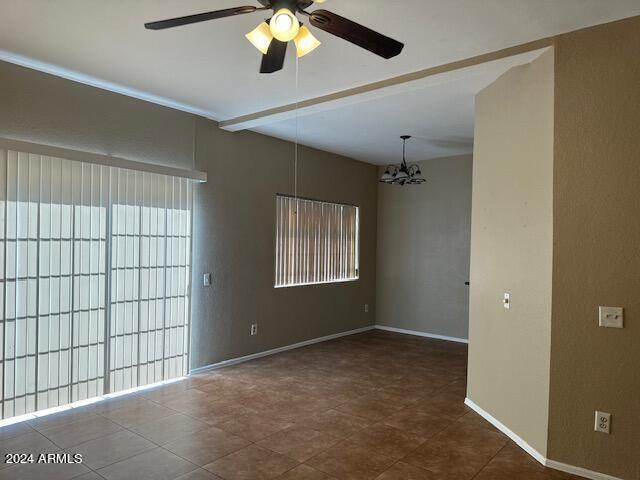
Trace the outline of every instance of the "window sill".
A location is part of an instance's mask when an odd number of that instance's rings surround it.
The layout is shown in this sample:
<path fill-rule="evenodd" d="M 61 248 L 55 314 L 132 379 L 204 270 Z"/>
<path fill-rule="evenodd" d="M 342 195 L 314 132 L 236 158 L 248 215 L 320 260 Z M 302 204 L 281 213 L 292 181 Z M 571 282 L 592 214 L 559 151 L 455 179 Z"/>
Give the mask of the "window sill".
<path fill-rule="evenodd" d="M 358 281 L 359 277 L 344 279 L 319 282 L 301 283 L 282 285 L 274 285 L 274 289 L 282 289 L 287 288 L 307 286 L 322 285 L 341 283 L 346 283 Z"/>

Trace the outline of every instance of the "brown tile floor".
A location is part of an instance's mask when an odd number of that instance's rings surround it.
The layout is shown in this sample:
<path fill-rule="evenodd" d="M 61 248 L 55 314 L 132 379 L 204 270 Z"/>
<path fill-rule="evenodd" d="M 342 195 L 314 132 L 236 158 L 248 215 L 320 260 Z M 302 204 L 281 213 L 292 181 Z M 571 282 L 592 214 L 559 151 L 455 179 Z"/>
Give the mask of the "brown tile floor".
<path fill-rule="evenodd" d="M 105 478 L 111 480 L 272 480 L 449 480 L 544 480 L 578 478 L 544 468 L 464 405 L 467 349 L 464 345 L 378 331 L 372 331 L 189 377 L 184 381 L 48 416 L 34 421 L 0 429 L 0 453 L 43 452 L 82 453 L 85 463 L 74 465 L 0 465 L 0 479 L 87 480 Z"/>

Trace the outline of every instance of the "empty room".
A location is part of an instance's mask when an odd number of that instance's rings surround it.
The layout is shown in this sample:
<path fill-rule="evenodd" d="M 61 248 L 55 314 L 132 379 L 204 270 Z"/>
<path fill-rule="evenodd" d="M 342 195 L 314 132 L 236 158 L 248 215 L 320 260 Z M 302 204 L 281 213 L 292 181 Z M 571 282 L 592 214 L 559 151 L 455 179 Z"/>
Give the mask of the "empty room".
<path fill-rule="evenodd" d="M 0 480 L 640 480 L 640 2 L 636 0 L 0 0 Z"/>

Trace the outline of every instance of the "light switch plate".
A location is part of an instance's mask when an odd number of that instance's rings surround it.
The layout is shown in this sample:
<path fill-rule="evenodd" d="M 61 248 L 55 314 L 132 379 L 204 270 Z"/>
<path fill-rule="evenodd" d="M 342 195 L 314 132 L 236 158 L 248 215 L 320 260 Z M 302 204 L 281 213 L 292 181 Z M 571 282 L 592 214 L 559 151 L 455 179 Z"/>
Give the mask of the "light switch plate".
<path fill-rule="evenodd" d="M 623 328 L 624 322 L 623 307 L 613 307 L 599 306 L 599 327 L 619 328 Z"/>
<path fill-rule="evenodd" d="M 603 433 L 610 434 L 611 422 L 611 415 L 610 413 L 595 411 L 595 426 L 594 430 Z"/>

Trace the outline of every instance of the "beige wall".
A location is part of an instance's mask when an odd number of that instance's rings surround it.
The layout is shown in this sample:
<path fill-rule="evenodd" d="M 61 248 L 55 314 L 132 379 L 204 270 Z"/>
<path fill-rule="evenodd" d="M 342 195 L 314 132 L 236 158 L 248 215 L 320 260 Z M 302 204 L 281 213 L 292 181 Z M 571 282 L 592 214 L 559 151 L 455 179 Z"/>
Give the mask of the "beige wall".
<path fill-rule="evenodd" d="M 50 145 L 187 169 L 193 169 L 193 141 L 195 116 L 164 107 L 0 61 L 0 137 Z"/>
<path fill-rule="evenodd" d="M 400 186 L 382 184 L 378 185 L 378 219 L 376 324 L 433 334 L 466 339 L 468 335 L 468 287 L 464 284 L 469 278 L 469 263 L 471 202 L 472 156 L 468 155 L 434 159 L 418 162 L 428 182 L 419 186 Z"/>
<path fill-rule="evenodd" d="M 228 133 L 206 122 L 200 122 L 198 130 L 197 169 L 207 171 L 209 181 L 195 188 L 193 317 L 194 321 L 192 366 L 197 367 L 318 337 L 371 325 L 374 319 L 377 170 L 374 166 L 308 148 L 299 148 L 299 195 L 307 197 L 360 205 L 361 239 L 360 280 L 353 282 L 274 289 L 275 193 L 292 194 L 294 185 L 293 168 L 293 147 L 290 143 L 250 132 Z M 202 287 L 202 274 L 212 272 L 213 286 Z M 259 323 L 259 335 L 250 337 L 251 323 Z M 364 312 L 364 303 L 370 304 L 369 313 Z"/>
<path fill-rule="evenodd" d="M 299 193 L 309 197 L 355 204 L 361 206 L 361 278 L 356 282 L 282 289 L 273 289 L 274 273 L 275 193 L 293 193 L 293 144 L 249 132 L 233 134 L 219 130 L 214 122 L 188 114 L 6 63 L 0 61 L 0 136 L 190 169 L 195 168 L 209 172 L 209 183 L 196 186 L 194 194 L 192 321 L 192 365 L 196 367 L 309 339 L 372 325 L 375 311 L 375 269 L 377 170 L 374 166 L 313 149 L 300 148 Z M 202 287 L 202 275 L 205 271 L 213 274 L 213 287 Z M 250 337 L 250 323 L 259 322 L 259 335 Z M 364 303 L 370 304 L 369 313 L 364 313 Z"/>
<path fill-rule="evenodd" d="M 552 253 L 553 94 L 553 51 L 548 51 L 532 63 L 510 70 L 476 97 L 476 116 L 473 178 L 470 285 L 468 398 L 508 427 L 543 455 L 547 449 Z M 504 292 L 511 293 L 512 305 L 510 310 L 503 309 L 502 300 Z"/>
<path fill-rule="evenodd" d="M 640 479 L 640 17 L 572 33 L 558 39 L 556 46 L 556 92 L 554 174 L 554 249 L 549 454 L 551 459 L 628 479 Z M 623 330 L 598 328 L 597 313 L 599 304 L 625 307 L 625 326 Z M 612 413 L 612 432 L 609 436 L 593 432 L 594 413 L 597 409 Z"/>
<path fill-rule="evenodd" d="M 549 80 L 533 82 L 535 71 L 550 70 L 550 54 L 528 66 L 512 70 L 478 96 L 473 201 L 470 320 L 469 397 L 551 460 L 626 479 L 640 480 L 640 303 L 640 223 L 639 218 L 640 151 L 640 16 L 559 36 L 554 42 L 553 97 L 553 118 L 548 118 Z M 598 305 L 625 307 L 625 329 L 598 328 Z M 531 293 L 540 293 L 535 304 L 513 291 L 527 283 L 495 285 L 508 272 L 506 279 L 527 273 L 526 283 L 535 277 L 539 288 L 526 288 Z M 612 435 L 593 432 L 595 409 L 612 413 Z M 486 303 L 486 297 L 500 295 L 499 287 L 512 291 L 512 311 L 501 310 L 498 301 Z M 544 227 L 533 223 L 526 213 L 535 203 Z M 553 210 L 549 213 L 549 181 L 553 181 Z M 553 128 L 553 153 L 549 156 L 548 129 Z M 514 263 L 512 255 L 516 246 L 523 264 Z M 545 443 L 546 422 L 542 414 L 548 408 L 548 431 Z M 552 264 L 549 259 L 551 230 L 553 237 Z M 517 92 L 537 101 L 527 104 Z M 519 308 L 526 308 L 526 317 L 520 316 Z M 521 174 L 528 171 L 528 183 Z M 519 189 L 513 189 L 514 176 Z"/>

